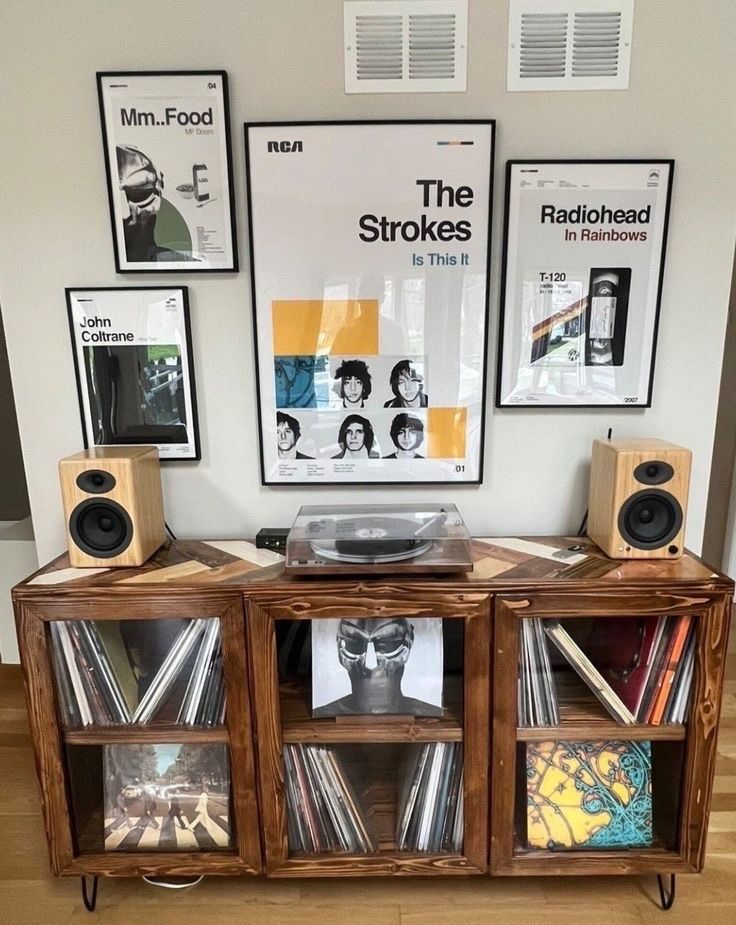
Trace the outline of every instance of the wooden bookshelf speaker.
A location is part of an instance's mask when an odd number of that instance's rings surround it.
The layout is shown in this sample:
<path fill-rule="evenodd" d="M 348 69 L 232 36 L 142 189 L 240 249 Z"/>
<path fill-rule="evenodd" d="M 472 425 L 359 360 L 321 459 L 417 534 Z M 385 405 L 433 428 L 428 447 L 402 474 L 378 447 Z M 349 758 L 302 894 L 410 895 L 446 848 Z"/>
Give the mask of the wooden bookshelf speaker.
<path fill-rule="evenodd" d="M 114 566 L 120 567 L 141 565 L 165 542 L 165 530 L 158 449 L 150 446 L 107 446 L 93 448 L 60 460 L 59 467 L 70 561 L 72 567 Z"/>
<path fill-rule="evenodd" d="M 593 444 L 587 533 L 590 537 L 609 557 L 622 559 L 677 558 L 683 556 L 685 524 L 691 463 L 691 451 L 662 440 L 651 439 L 595 440 Z"/>

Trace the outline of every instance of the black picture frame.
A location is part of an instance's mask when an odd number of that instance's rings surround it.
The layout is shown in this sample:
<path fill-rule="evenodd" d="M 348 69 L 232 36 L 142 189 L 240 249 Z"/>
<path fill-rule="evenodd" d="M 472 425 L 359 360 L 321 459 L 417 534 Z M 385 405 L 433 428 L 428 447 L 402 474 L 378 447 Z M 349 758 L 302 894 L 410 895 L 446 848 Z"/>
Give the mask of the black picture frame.
<path fill-rule="evenodd" d="M 288 130 L 315 126 L 319 127 L 381 125 L 484 125 L 490 128 L 490 156 L 488 164 L 488 184 L 485 263 L 484 324 L 482 350 L 482 384 L 480 390 L 478 477 L 461 481 L 450 479 L 378 480 L 322 480 L 318 481 L 296 480 L 287 483 L 299 487 L 355 485 L 399 488 L 407 484 L 428 485 L 479 485 L 483 483 L 485 446 L 485 432 L 488 383 L 489 317 L 490 295 L 492 284 L 491 269 L 493 206 L 495 165 L 496 119 L 368 119 L 364 120 L 323 120 L 261 121 L 244 123 L 244 148 L 246 175 L 246 194 L 248 214 L 248 232 L 251 275 L 251 302 L 253 323 L 260 457 L 261 485 L 281 487 L 285 482 L 268 480 L 264 447 L 264 427 L 262 401 L 263 374 L 259 358 L 259 334 L 256 272 L 257 264 L 253 215 L 251 154 L 249 133 L 251 129 Z M 288 153 L 288 146 L 282 149 Z"/>
<path fill-rule="evenodd" d="M 616 408 L 639 409 L 651 407 L 662 294 L 675 162 L 672 158 L 579 158 L 513 159 L 506 161 L 502 256 L 495 398 L 495 407 L 504 410 L 510 408 L 518 410 L 557 408 Z M 512 174 L 515 166 L 531 170 L 546 165 L 594 165 L 607 166 L 630 165 L 665 165 L 668 172 L 662 216 L 661 242 L 656 280 L 656 296 L 651 307 L 652 315 L 651 344 L 648 357 L 648 371 L 646 396 L 625 396 L 623 401 L 567 401 L 563 402 L 533 401 L 527 403 L 510 401 L 508 395 L 504 395 L 505 348 L 508 334 L 507 317 L 508 313 L 509 247 L 509 230 L 511 219 Z M 584 298 L 589 300 L 592 292 L 592 275 Z M 627 298 L 631 279 L 630 275 L 625 281 L 625 290 Z"/>
<path fill-rule="evenodd" d="M 107 444 L 92 442 L 88 423 L 88 417 L 85 410 L 84 396 L 86 372 L 81 366 L 73 314 L 73 299 L 76 294 L 85 293 L 116 292 L 177 292 L 181 294 L 185 341 L 187 354 L 187 371 L 191 417 L 191 426 L 193 455 L 161 455 L 161 447 L 158 443 L 160 460 L 164 463 L 172 461 L 193 462 L 201 460 L 201 449 L 196 385 L 188 290 L 187 286 L 175 285 L 171 286 L 132 286 L 110 287 L 80 286 L 65 287 L 68 322 L 74 367 L 81 430 L 85 449 L 99 445 L 128 445 L 132 443 L 144 444 L 148 441 L 140 440 Z"/>
<path fill-rule="evenodd" d="M 239 271 L 237 227 L 235 216 L 235 201 L 228 79 L 227 71 L 220 69 L 205 70 L 179 70 L 157 71 L 142 70 L 130 71 L 96 71 L 99 112 L 107 183 L 108 199 L 116 272 L 121 274 L 156 273 L 234 273 Z M 191 266 L 188 261 L 181 261 L 172 266 L 158 266 L 155 261 L 150 261 L 151 266 L 133 267 L 122 264 L 115 204 L 115 198 L 120 184 L 111 175 L 110 141 L 107 131 L 104 82 L 106 78 L 123 79 L 127 77 L 146 78 L 205 77 L 209 76 L 219 80 L 222 102 L 226 159 L 225 169 L 223 175 L 227 177 L 227 190 L 228 213 L 225 218 L 230 235 L 230 258 L 224 266 Z"/>

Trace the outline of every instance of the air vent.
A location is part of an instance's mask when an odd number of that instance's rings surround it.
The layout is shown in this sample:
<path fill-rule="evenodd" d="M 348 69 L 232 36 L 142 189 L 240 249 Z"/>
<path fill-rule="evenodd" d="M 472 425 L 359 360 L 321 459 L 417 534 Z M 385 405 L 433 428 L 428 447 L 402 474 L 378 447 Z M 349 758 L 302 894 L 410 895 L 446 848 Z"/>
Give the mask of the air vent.
<path fill-rule="evenodd" d="M 634 0 L 509 0 L 509 31 L 508 90 L 595 90 L 628 88 Z"/>
<path fill-rule="evenodd" d="M 409 92 L 460 92 L 466 90 L 467 36 L 467 0 L 347 0 L 344 4 L 345 68 L 345 89 L 347 93 Z"/>

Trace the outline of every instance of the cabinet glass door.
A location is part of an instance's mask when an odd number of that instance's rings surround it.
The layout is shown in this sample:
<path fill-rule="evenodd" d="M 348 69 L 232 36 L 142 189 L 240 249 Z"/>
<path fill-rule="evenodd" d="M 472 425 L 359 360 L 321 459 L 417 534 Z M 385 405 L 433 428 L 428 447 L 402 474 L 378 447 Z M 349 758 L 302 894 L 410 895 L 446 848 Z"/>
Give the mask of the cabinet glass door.
<path fill-rule="evenodd" d="M 487 595 L 411 595 L 397 589 L 396 596 L 362 599 L 356 594 L 314 598 L 308 605 L 292 600 L 249 604 L 248 624 L 254 656 L 254 701 L 260 739 L 268 745 L 260 754 L 262 786 L 270 791 L 264 802 L 268 871 L 309 873 L 330 870 L 388 873 L 459 868 L 469 872 L 486 869 L 480 853 L 487 842 L 487 777 L 489 624 Z"/>
<path fill-rule="evenodd" d="M 516 599 L 502 598 L 496 602 L 495 675 L 497 712 L 494 728 L 494 854 L 491 866 L 498 872 L 561 873 L 578 859 L 605 872 L 629 865 L 632 873 L 649 865 L 658 870 L 691 869 L 697 860 L 687 827 L 702 815 L 702 791 L 711 786 L 713 751 L 707 690 L 703 675 L 703 652 L 716 633 L 723 614 L 717 606 L 692 608 L 670 595 L 639 596 L 539 595 Z M 698 779 L 701 797 L 692 788 Z"/>
<path fill-rule="evenodd" d="M 177 724 L 210 728 L 224 726 L 226 707 L 220 620 L 215 617 L 189 618 L 172 617 L 152 620 L 115 619 L 50 621 L 48 625 L 57 697 L 63 725 L 69 729 L 89 726 Z"/>
<path fill-rule="evenodd" d="M 18 627 L 31 662 L 26 676 L 29 713 L 35 740 L 44 744 L 36 753 L 45 792 L 44 810 L 54 873 L 256 873 L 261 868 L 248 682 L 246 673 L 247 655 L 242 598 L 238 593 L 202 592 L 196 595 L 183 589 L 149 590 L 116 587 L 114 591 L 20 604 Z"/>

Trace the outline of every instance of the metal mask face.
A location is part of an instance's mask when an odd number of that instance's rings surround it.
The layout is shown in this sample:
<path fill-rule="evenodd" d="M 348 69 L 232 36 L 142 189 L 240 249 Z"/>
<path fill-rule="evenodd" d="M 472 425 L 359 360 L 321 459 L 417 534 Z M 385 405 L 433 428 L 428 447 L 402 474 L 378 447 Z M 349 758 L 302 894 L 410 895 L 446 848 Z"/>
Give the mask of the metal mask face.
<path fill-rule="evenodd" d="M 159 173 L 149 158 L 141 152 L 129 146 L 118 146 L 116 150 L 123 214 L 126 225 L 133 225 L 145 222 L 155 216 L 161 205 L 163 186 L 163 174 Z"/>
<path fill-rule="evenodd" d="M 372 619 L 340 620 L 337 636 L 338 654 L 341 665 L 352 675 L 357 674 L 363 677 L 403 668 L 408 659 L 414 637 L 412 625 L 404 618 L 395 618 L 390 620 Z"/>

